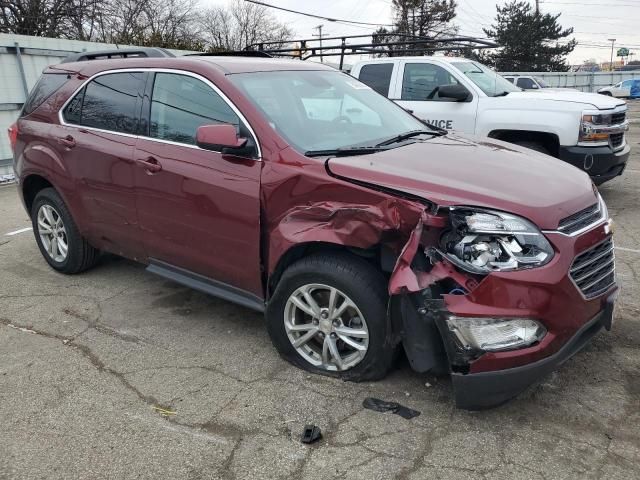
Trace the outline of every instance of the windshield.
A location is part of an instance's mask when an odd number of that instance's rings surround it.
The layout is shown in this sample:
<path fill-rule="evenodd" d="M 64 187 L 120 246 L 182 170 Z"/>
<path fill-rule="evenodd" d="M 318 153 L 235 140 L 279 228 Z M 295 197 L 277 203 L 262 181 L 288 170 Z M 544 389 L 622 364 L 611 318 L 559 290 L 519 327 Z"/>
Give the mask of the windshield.
<path fill-rule="evenodd" d="M 366 146 L 373 146 L 386 139 L 413 131 L 430 129 L 393 102 L 352 77 L 337 71 L 276 71 L 268 72 L 234 74 L 228 77 L 252 102 L 264 115 L 271 126 L 299 151 L 304 152 Z"/>
<path fill-rule="evenodd" d="M 539 77 L 534 77 L 536 81 L 542 89 L 543 88 L 549 88 L 549 86 L 546 82 L 546 81 Z"/>
<path fill-rule="evenodd" d="M 487 95 L 492 97 L 499 96 L 509 93 L 523 91 L 501 76 L 489 68 L 477 62 L 466 61 L 452 63 L 453 66 L 459 70 L 472 81 Z"/>

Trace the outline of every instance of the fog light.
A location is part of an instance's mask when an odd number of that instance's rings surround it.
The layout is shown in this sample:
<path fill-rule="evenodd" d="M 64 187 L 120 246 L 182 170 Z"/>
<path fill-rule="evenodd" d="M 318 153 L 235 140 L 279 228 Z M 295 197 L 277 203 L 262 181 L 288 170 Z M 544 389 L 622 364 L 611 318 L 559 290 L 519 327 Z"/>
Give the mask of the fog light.
<path fill-rule="evenodd" d="M 545 336 L 546 330 L 541 324 L 534 320 L 525 318 L 507 319 L 459 317 L 452 316 L 447 320 L 447 324 L 452 333 L 454 333 L 463 348 L 487 351 L 497 351 L 517 349 L 527 347 L 540 340 Z"/>

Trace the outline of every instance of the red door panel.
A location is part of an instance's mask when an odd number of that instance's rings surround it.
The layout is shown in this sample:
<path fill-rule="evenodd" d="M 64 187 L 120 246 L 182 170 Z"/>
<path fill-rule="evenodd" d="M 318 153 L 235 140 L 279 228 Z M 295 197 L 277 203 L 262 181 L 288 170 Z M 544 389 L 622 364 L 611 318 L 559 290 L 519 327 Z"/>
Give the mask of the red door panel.
<path fill-rule="evenodd" d="M 260 223 L 259 193 L 261 162 L 257 160 L 232 158 L 219 153 L 188 146 L 181 146 L 140 138 L 135 154 L 136 163 L 135 174 L 138 214 L 148 256 L 262 296 L 260 264 Z"/>

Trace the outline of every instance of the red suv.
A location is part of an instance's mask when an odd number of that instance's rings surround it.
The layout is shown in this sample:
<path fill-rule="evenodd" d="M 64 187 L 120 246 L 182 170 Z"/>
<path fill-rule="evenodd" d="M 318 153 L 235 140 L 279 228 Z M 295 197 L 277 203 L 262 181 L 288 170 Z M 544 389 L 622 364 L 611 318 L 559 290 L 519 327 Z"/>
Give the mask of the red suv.
<path fill-rule="evenodd" d="M 586 173 L 547 156 L 500 141 L 459 136 L 427 125 L 358 80 L 323 65 L 299 61 L 234 57 L 194 56 L 179 58 L 135 58 L 64 63 L 47 69 L 29 98 L 17 123 L 10 130 L 21 197 L 32 220 L 37 244 L 50 267 L 64 273 L 78 273 L 94 265 L 100 251 L 111 252 L 146 264 L 150 272 L 265 313 L 269 335 L 282 356 L 303 369 L 356 381 L 384 378 L 401 346 L 415 371 L 450 372 L 458 406 L 473 409 L 493 406 L 511 398 L 574 354 L 603 327 L 610 328 L 616 290 L 611 223 L 604 203 Z"/>

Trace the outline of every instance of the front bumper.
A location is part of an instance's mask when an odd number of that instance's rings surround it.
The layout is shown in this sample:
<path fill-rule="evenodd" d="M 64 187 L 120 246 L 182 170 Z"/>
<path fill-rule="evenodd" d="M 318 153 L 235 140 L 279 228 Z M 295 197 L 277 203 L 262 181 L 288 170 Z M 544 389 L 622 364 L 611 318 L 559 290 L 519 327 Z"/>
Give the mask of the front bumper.
<path fill-rule="evenodd" d="M 530 364 L 502 370 L 467 374 L 457 373 L 452 373 L 452 380 L 455 393 L 456 406 L 463 409 L 478 410 L 497 406 L 511 399 L 523 391 L 529 386 L 537 382 L 564 363 L 583 348 L 603 327 L 610 331 L 613 315 L 613 310 L 615 295 L 611 295 L 606 301 L 605 308 L 578 330 L 568 342 L 554 354 Z"/>
<path fill-rule="evenodd" d="M 630 154 L 630 147 L 627 143 L 622 149 L 615 151 L 609 146 L 593 147 L 572 146 L 568 147 L 561 146 L 559 150 L 559 158 L 575 166 L 588 173 L 594 182 L 599 185 L 622 174 L 626 166 L 626 163 Z"/>

